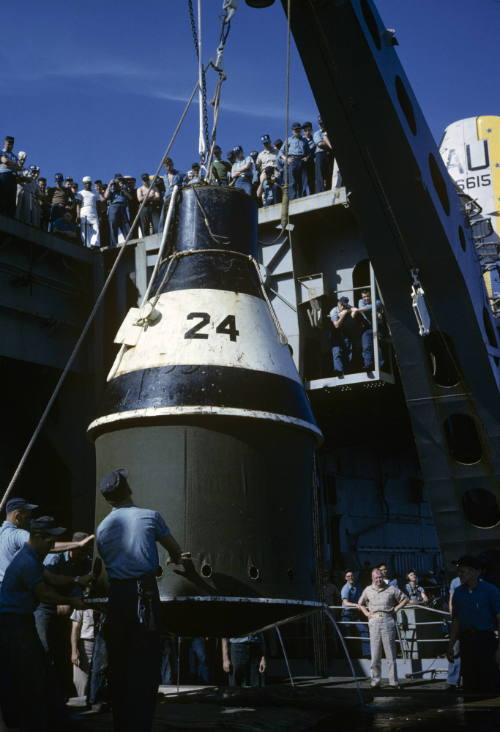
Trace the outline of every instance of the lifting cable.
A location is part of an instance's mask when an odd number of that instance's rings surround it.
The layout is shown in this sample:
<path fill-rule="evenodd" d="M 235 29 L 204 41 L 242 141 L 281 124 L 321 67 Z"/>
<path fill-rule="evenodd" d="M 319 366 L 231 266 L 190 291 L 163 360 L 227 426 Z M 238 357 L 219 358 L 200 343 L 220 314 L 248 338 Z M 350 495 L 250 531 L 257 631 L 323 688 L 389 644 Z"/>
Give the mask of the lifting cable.
<path fill-rule="evenodd" d="M 281 218 L 279 226 L 280 231 L 272 241 L 259 241 L 259 245 L 270 246 L 276 244 L 283 235 L 283 239 L 278 246 L 282 246 L 288 238 L 291 247 L 291 242 L 289 224 L 289 185 L 288 164 L 287 160 L 288 154 L 288 137 L 290 97 L 291 59 L 291 0 L 287 0 L 287 30 L 286 47 L 285 80 L 284 117 L 285 132 L 283 145 L 284 157 L 284 183 L 282 187 Z"/>
<path fill-rule="evenodd" d="M 147 194 L 141 203 L 125 240 L 119 247 L 120 250 L 112 266 L 76 343 L 68 359 L 49 400 L 27 445 L 0 502 L 0 511 L 4 508 L 9 496 L 44 425 L 58 395 L 98 312 L 113 278 L 124 255 L 128 243 L 132 233 L 139 222 L 141 213 L 147 201 L 150 192 L 152 192 L 161 170 L 164 160 L 168 155 L 172 147 L 198 89 L 198 82 L 197 82 L 183 110 L 176 127 L 161 158 Z"/>

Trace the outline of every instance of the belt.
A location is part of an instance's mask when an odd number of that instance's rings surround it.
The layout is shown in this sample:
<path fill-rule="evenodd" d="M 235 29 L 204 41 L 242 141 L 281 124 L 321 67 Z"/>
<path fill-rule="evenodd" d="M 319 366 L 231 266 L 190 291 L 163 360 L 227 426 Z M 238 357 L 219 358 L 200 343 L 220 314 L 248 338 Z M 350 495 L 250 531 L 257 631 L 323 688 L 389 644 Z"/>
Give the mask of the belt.
<path fill-rule="evenodd" d="M 377 611 L 373 612 L 373 614 L 374 617 L 387 617 L 393 614 L 393 612 L 391 611 Z"/>

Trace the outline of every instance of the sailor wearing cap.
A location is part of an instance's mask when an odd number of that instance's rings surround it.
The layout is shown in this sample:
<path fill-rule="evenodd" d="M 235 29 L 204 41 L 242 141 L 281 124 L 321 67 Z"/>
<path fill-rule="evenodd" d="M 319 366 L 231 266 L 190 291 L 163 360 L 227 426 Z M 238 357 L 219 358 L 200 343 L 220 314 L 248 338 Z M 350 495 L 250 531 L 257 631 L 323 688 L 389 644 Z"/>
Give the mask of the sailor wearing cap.
<path fill-rule="evenodd" d="M 292 200 L 302 196 L 302 181 L 304 164 L 307 160 L 309 156 L 309 148 L 305 140 L 301 135 L 302 127 L 299 122 L 292 124 L 292 136 L 287 139 L 285 146 L 286 160 L 288 164 L 289 199 Z"/>
<path fill-rule="evenodd" d="M 80 226 L 82 241 L 85 246 L 90 248 L 100 246 L 100 242 L 99 223 L 97 209 L 97 196 L 92 190 L 92 180 L 90 176 L 85 176 L 82 178 L 83 188 L 77 193 L 77 216 L 80 221 Z"/>
<path fill-rule="evenodd" d="M 33 612 L 39 601 L 49 602 L 55 604 L 69 604 L 76 609 L 83 609 L 82 599 L 75 597 L 69 598 L 60 594 L 50 585 L 61 586 L 76 583 L 85 585 L 91 577 L 72 578 L 55 576 L 47 583 L 42 560 L 52 548 L 56 537 L 64 533 L 67 529 L 57 526 L 53 517 L 44 516 L 30 521 L 28 540 L 19 550 L 6 569 L 0 592 L 0 702 L 7 727 L 19 727 L 27 732 L 36 731 L 43 732 L 49 729 L 62 729 L 60 717 L 64 708 L 57 703 L 57 694 L 50 666 L 36 630 Z M 25 699 L 29 689 L 29 702 Z"/>
<path fill-rule="evenodd" d="M 352 361 L 353 339 L 353 331 L 354 323 L 351 314 L 352 309 L 348 297 L 342 295 L 338 300 L 337 306 L 330 311 L 329 316 L 333 326 L 332 337 L 332 347 L 333 367 L 336 375 L 342 378 L 345 371 L 349 369 Z"/>
<path fill-rule="evenodd" d="M 115 729 L 121 732 L 146 732 L 152 729 L 155 700 L 160 679 L 160 604 L 156 577 L 159 566 L 157 542 L 166 549 L 174 563 L 180 563 L 183 559 L 180 548 L 160 514 L 156 511 L 138 507 L 132 501 L 127 470 L 119 469 L 106 474 L 100 481 L 100 491 L 112 509 L 99 525 L 96 533 L 98 551 L 104 562 L 109 580 L 109 602 L 105 631 L 109 655 L 112 703 Z"/>
<path fill-rule="evenodd" d="M 272 144 L 270 136 L 267 134 L 261 135 L 261 140 L 263 144 L 263 150 L 260 151 L 257 157 L 256 166 L 259 173 L 261 182 L 265 179 L 265 169 L 270 166 L 274 169 L 276 166 L 276 158 L 278 154 L 278 149 Z"/>
<path fill-rule="evenodd" d="M 32 511 L 39 507 L 37 505 L 28 503 L 24 498 L 12 498 L 6 502 L 6 519 L 0 528 L 0 583 L 2 582 L 6 570 L 9 565 L 16 554 L 24 545 L 29 539 L 29 532 L 25 529 L 29 524 Z"/>
<path fill-rule="evenodd" d="M 243 190 L 249 195 L 252 195 L 252 183 L 254 162 L 250 156 L 245 157 L 241 146 L 235 146 L 232 151 L 236 157 L 231 169 L 231 176 L 234 186 Z"/>
<path fill-rule="evenodd" d="M 332 147 L 323 121 L 320 116 L 318 119 L 319 129 L 313 134 L 313 139 L 316 144 L 315 163 L 315 189 L 317 193 L 325 190 L 331 188 L 332 166 Z"/>
<path fill-rule="evenodd" d="M 451 603 L 452 607 L 452 623 L 447 657 L 451 663 L 454 659 L 454 646 L 456 641 L 460 640 L 461 670 L 464 690 L 475 692 L 496 692 L 500 687 L 499 664 L 500 666 L 500 640 L 496 638 L 495 631 L 500 631 L 500 590 L 495 586 L 480 579 L 482 564 L 478 558 L 466 554 L 458 560 L 458 575 L 462 583 L 455 589 Z"/>
<path fill-rule="evenodd" d="M 38 508 L 36 504 L 31 504 L 22 498 L 12 498 L 7 501 L 6 508 L 6 519 L 0 528 L 0 584 L 3 580 L 4 575 L 13 558 L 29 539 L 29 533 L 26 529 L 29 525 L 32 511 Z M 93 540 L 95 536 L 91 535 L 80 541 L 64 542 L 56 542 L 50 550 L 52 552 L 64 552 L 73 549 L 83 547 Z"/>

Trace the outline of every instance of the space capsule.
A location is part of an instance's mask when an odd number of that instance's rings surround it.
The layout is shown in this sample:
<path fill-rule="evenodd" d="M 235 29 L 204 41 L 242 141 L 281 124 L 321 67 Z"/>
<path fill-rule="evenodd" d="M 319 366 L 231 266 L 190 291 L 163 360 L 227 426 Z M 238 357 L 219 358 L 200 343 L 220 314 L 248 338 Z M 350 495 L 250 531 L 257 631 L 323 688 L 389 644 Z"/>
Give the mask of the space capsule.
<path fill-rule="evenodd" d="M 265 293 L 256 261 L 257 221 L 255 202 L 242 190 L 207 185 L 183 188 L 177 203 L 168 254 L 158 272 L 146 310 L 131 309 L 116 336 L 121 348 L 109 375 L 101 412 L 88 428 L 96 447 L 97 481 L 109 470 L 126 466 L 136 504 L 160 511 L 184 551 L 190 551 L 193 562 L 184 569 L 166 564 L 161 547 L 158 582 L 167 630 L 182 636 L 241 636 L 316 608 L 311 511 L 314 449 L 321 437 L 293 359 Z M 109 511 L 98 492 L 96 504 L 96 523 Z"/>

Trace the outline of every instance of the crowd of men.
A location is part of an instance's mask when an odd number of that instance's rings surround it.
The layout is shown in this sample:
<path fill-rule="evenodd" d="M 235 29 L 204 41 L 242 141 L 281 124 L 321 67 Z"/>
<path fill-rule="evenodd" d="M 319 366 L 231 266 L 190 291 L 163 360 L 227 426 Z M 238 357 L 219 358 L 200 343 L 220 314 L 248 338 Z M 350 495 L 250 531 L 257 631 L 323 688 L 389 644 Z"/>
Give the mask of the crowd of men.
<path fill-rule="evenodd" d="M 448 647 L 446 654 L 449 663 L 447 682 L 447 689 L 454 691 L 461 687 L 465 692 L 480 693 L 498 692 L 500 688 L 500 591 L 496 585 L 485 580 L 484 576 L 487 566 L 481 558 L 465 555 L 455 562 L 457 575 L 451 582 L 449 589 L 449 612 L 451 616 Z M 387 661 L 389 688 L 399 689 L 396 660 L 397 656 L 396 631 L 397 613 L 407 605 L 427 605 L 430 599 L 419 582 L 416 572 L 411 569 L 406 575 L 403 591 L 399 588 L 397 579 L 389 574 L 387 563 L 382 563 L 371 571 L 371 584 L 363 589 L 352 570 L 347 570 L 344 574 L 345 583 L 340 592 L 342 611 L 341 618 L 344 635 L 362 644 L 355 647 L 356 655 L 371 656 L 371 687 L 375 689 L 381 686 L 381 664 L 383 652 Z M 338 600 L 332 596 L 327 599 L 328 604 L 336 605 Z M 365 616 L 368 624 L 359 621 Z"/>
<path fill-rule="evenodd" d="M 269 206 L 281 202 L 283 186 L 288 181 L 290 200 L 331 188 L 333 164 L 331 144 L 323 122 L 320 118 L 315 133 L 310 122 L 292 124 L 291 135 L 285 143 L 279 138 L 273 142 L 268 134 L 261 135 L 262 149 L 246 155 L 239 144 L 228 151 L 225 160 L 220 146 L 214 146 L 208 169 L 196 161 L 185 174 L 177 170 L 171 158 L 165 158 L 161 176 L 156 178 L 148 173 L 141 174 L 140 184 L 134 176 L 118 173 L 108 182 L 85 175 L 80 183 L 57 172 L 52 185 L 41 174 L 40 168 L 33 164 L 28 166 L 26 152 L 14 152 L 14 137 L 6 136 L 0 156 L 0 213 L 89 247 L 115 246 L 126 238 L 135 219 L 141 203 L 145 202 L 131 238 L 157 233 L 164 222 L 166 204 L 174 186 L 186 186 L 207 182 L 217 185 L 227 185 L 242 189 L 256 200 L 259 206 Z"/>
<path fill-rule="evenodd" d="M 0 708 L 7 727 L 19 727 L 26 732 L 69 729 L 65 703 L 73 691 L 73 682 L 79 695 L 86 695 L 91 706 L 111 705 L 116 731 L 147 732 L 152 728 L 156 696 L 165 662 L 172 661 L 161 637 L 160 600 L 156 578 L 159 562 L 157 543 L 167 550 L 171 563 L 186 567 L 191 561 L 189 552 L 183 552 L 159 512 L 135 505 L 126 469 L 118 469 L 102 477 L 99 490 L 111 509 L 92 536 L 78 531 L 69 543 L 58 540 L 66 531 L 51 516 L 32 517 L 38 506 L 20 498 L 11 498 L 6 505 L 6 519 L 0 528 Z M 457 561 L 458 576 L 450 589 L 451 629 L 447 656 L 456 676 L 457 657 L 461 658 L 457 680 L 461 675 L 464 691 L 495 692 L 499 687 L 500 642 L 500 590 L 482 577 L 482 565 L 478 558 L 466 556 Z M 384 563 L 371 571 L 371 584 L 362 590 L 351 570 L 346 571 L 341 594 L 342 618 L 346 633 L 357 633 L 367 643 L 366 625 L 359 622 L 360 611 L 367 620 L 371 659 L 371 687 L 380 687 L 382 651 L 388 662 L 389 687 L 398 689 L 396 634 L 396 615 L 406 604 L 425 604 L 429 600 L 414 571 L 408 572 L 403 592 Z M 222 640 L 220 662 L 232 686 L 256 686 L 262 684 L 266 668 L 266 650 L 262 634 Z M 92 571 L 90 549 L 94 538 L 109 581 L 107 607 L 96 611 L 84 596 L 101 571 L 96 562 Z M 190 653 L 194 674 L 202 681 L 209 681 L 205 638 L 190 639 Z M 25 689 L 29 689 L 30 703 L 25 703 Z M 333 597 L 324 598 L 328 604 L 336 604 Z M 68 672 L 73 664 L 73 680 Z"/>
<path fill-rule="evenodd" d="M 39 507 L 21 498 L 10 498 L 6 505 L 6 518 L 0 529 L 0 722 L 27 732 L 71 729 L 65 704 L 71 695 L 86 696 L 90 711 L 99 711 L 108 706 L 112 707 L 115 731 L 145 732 L 151 729 L 158 685 L 175 682 L 172 638 L 161 637 L 160 603 L 156 578 L 159 561 L 157 543 L 166 549 L 173 564 L 184 564 L 189 561 L 158 512 L 136 506 L 133 500 L 127 470 L 111 471 L 101 479 L 100 490 L 111 511 L 98 526 L 96 536 L 77 531 L 69 543 L 56 540 L 67 531 L 50 516 L 32 517 Z M 240 638 L 223 639 L 219 647 L 218 667 L 225 672 L 230 686 L 255 686 L 263 683 L 266 666 L 265 642 L 261 633 Z M 210 682 L 206 638 L 187 639 L 191 681 Z M 109 600 L 105 609 L 84 600 L 100 572 L 97 561 L 92 572 L 91 544 L 94 538 L 109 581 Z M 29 689 L 29 704 L 25 703 L 25 689 Z"/>

